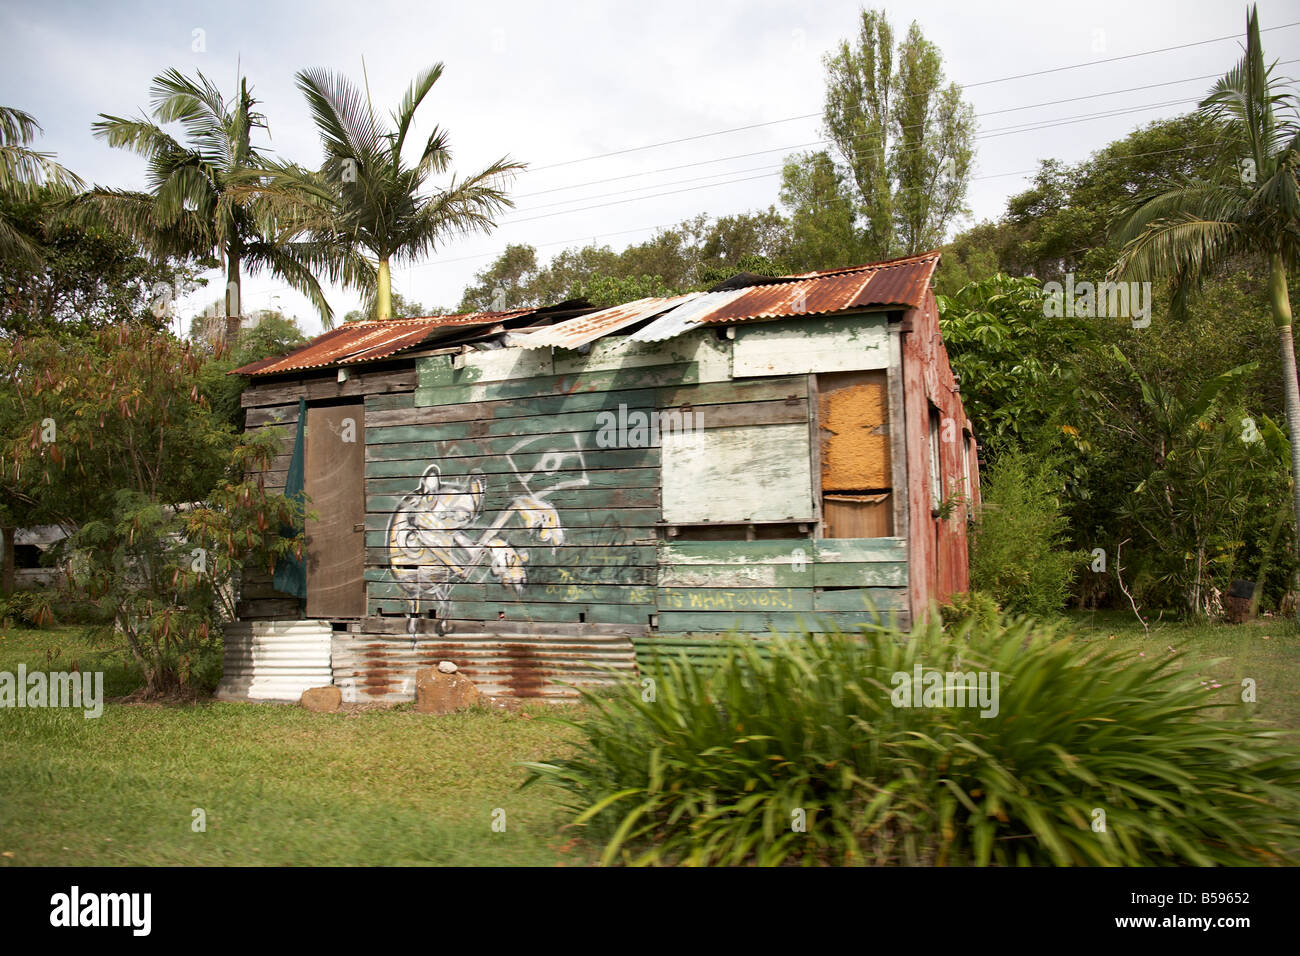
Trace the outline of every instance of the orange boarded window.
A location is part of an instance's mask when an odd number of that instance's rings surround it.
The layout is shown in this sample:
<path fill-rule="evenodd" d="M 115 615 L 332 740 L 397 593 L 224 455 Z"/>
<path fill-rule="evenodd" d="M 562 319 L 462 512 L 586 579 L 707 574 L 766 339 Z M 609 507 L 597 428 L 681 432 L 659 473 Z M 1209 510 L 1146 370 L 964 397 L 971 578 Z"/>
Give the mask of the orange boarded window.
<path fill-rule="evenodd" d="M 823 534 L 827 537 L 850 538 L 881 537 L 893 535 L 891 467 L 887 377 L 885 371 L 862 371 L 818 375 L 818 419 L 820 437 Z"/>

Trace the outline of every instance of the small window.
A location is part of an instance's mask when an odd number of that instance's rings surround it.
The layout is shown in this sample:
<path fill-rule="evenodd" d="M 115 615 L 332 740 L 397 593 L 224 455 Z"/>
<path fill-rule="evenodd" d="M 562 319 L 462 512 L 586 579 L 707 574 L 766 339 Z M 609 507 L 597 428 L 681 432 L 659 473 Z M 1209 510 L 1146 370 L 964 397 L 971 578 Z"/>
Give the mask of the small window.
<path fill-rule="evenodd" d="M 935 406 L 931 405 L 929 413 L 929 443 L 930 447 L 929 460 L 932 509 L 937 511 L 943 503 L 944 493 L 942 476 L 941 457 L 942 442 L 941 438 L 942 424 L 940 412 Z"/>
<path fill-rule="evenodd" d="M 965 499 L 967 515 L 971 513 L 973 506 L 973 491 L 971 481 L 971 472 L 970 461 L 974 446 L 974 440 L 969 431 L 965 431 L 963 435 L 962 454 L 962 466 L 963 494 Z"/>

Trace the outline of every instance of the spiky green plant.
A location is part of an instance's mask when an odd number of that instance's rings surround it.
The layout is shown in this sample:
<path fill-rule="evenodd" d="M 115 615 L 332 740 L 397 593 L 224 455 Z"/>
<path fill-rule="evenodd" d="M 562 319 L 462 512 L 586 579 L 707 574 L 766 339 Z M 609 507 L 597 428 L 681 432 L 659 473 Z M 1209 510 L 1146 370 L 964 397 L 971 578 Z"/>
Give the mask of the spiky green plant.
<path fill-rule="evenodd" d="M 889 630 L 765 641 L 726 639 L 722 664 L 708 670 L 677 659 L 658 659 L 643 672 L 654 683 L 630 682 L 608 697 L 586 693 L 593 716 L 574 721 L 584 738 L 568 759 L 530 763 L 527 785 L 544 781 L 560 789 L 575 824 L 601 844 L 606 864 L 770 865 L 787 864 L 1039 865 L 1267 864 L 1283 862 L 1300 840 L 1300 754 L 1274 732 L 1241 715 L 1220 717 L 1215 692 L 1179 670 L 1177 654 L 1149 659 L 1099 653 L 1028 620 L 1002 621 L 990 629 L 944 633 L 937 621 L 907 634 Z M 926 671 L 999 674 L 997 712 L 983 717 L 977 706 L 895 707 L 896 673 L 913 674 L 918 663 Z"/>

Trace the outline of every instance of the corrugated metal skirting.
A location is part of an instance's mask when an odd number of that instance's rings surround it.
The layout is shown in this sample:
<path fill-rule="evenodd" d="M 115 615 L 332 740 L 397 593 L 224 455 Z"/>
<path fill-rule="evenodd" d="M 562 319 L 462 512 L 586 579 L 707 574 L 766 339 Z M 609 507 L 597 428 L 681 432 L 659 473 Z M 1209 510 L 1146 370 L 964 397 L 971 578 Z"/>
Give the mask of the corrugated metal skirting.
<path fill-rule="evenodd" d="M 447 660 L 456 663 L 483 693 L 495 696 L 562 699 L 577 697 L 576 686 L 597 686 L 636 674 L 636 659 L 631 639 L 620 635 L 544 635 L 480 634 L 438 637 L 422 634 L 415 644 L 404 635 L 336 632 L 333 639 L 333 683 L 340 688 L 345 702 L 397 702 L 414 699 L 416 670 Z"/>
<path fill-rule="evenodd" d="M 217 698 L 229 700 L 270 700 L 297 701 L 306 689 L 331 685 L 331 625 L 324 621 L 238 621 L 226 625 L 224 631 L 224 661 L 223 676 L 216 693 Z"/>

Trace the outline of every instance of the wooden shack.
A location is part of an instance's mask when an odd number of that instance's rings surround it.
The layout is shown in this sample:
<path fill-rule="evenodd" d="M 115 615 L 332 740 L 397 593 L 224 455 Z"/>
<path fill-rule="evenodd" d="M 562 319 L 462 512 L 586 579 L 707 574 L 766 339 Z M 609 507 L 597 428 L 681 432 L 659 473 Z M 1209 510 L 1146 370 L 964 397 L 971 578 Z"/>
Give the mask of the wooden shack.
<path fill-rule="evenodd" d="M 246 579 L 237 624 L 228 635 L 228 696 L 288 696 L 294 654 L 274 654 L 280 624 L 301 643 L 305 622 L 316 622 L 317 661 L 327 643 L 332 680 L 351 701 L 412 697 L 415 669 L 449 658 L 489 693 L 539 697 L 572 693 L 560 685 L 600 682 L 662 648 L 702 654 L 724 633 L 846 629 L 885 618 L 907 625 L 968 584 L 966 523 L 978 496 L 975 443 L 941 339 L 931 284 L 937 253 L 846 269 L 777 278 L 740 275 L 711 291 L 598 309 L 574 301 L 546 309 L 347 324 L 290 354 L 238 369 L 252 381 L 243 396 L 249 428 L 281 428 L 285 452 L 265 480 L 283 488 L 291 447 L 303 428 L 306 490 L 316 516 L 307 523 L 306 599 L 275 592 L 269 577 Z M 280 668 L 273 692 L 247 692 L 258 667 Z"/>

